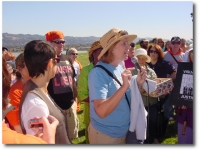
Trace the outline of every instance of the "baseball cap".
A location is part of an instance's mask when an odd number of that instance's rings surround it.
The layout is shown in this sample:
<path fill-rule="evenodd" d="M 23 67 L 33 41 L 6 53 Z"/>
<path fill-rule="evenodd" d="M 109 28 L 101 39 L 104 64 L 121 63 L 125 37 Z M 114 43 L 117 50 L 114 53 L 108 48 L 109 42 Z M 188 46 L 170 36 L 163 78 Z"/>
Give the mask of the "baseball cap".
<path fill-rule="evenodd" d="M 149 42 L 150 41 L 146 38 L 142 38 L 141 40 L 140 38 L 140 42 L 145 41 Z"/>
<path fill-rule="evenodd" d="M 180 37 L 176 36 L 175 36 L 171 38 L 171 42 L 175 41 L 179 41 L 180 42 L 181 41 Z"/>

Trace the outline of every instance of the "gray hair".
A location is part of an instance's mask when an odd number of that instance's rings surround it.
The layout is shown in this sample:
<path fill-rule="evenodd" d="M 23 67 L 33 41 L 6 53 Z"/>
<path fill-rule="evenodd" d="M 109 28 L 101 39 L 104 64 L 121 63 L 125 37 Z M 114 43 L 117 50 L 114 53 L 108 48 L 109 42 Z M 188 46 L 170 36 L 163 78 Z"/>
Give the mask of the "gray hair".
<path fill-rule="evenodd" d="M 66 51 L 66 55 L 68 55 L 68 56 L 72 53 L 77 52 L 76 48 L 71 48 Z"/>

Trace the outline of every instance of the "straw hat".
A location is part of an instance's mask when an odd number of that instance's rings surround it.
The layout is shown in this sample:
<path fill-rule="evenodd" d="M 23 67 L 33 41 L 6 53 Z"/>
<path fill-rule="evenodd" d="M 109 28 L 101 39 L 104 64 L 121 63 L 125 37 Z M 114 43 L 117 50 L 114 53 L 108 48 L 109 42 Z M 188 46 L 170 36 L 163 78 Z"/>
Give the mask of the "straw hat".
<path fill-rule="evenodd" d="M 147 58 L 146 62 L 151 62 L 151 58 L 147 55 L 147 50 L 143 49 L 144 48 L 140 48 L 136 50 L 134 54 L 136 57 L 139 55 L 145 56 Z"/>
<path fill-rule="evenodd" d="M 88 53 L 89 57 L 91 57 L 93 52 L 98 49 L 101 48 L 102 48 L 102 47 L 99 40 L 98 40 L 94 42 L 93 42 L 90 49 L 89 49 Z"/>
<path fill-rule="evenodd" d="M 128 35 L 127 31 L 122 30 L 118 28 L 114 28 L 110 30 L 101 37 L 100 42 L 100 43 L 103 48 L 103 49 L 99 55 L 98 58 L 99 59 L 105 54 L 112 45 L 118 41 L 123 39 L 126 38 L 127 38 L 129 44 L 138 36 L 136 35 Z"/>

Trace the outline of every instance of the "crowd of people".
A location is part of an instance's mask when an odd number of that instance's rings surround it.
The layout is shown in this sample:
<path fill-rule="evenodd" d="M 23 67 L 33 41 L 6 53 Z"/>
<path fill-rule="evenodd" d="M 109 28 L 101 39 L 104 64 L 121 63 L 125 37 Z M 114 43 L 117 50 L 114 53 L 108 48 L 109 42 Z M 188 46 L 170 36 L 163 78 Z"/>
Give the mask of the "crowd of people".
<path fill-rule="evenodd" d="M 182 106 L 174 106 L 171 102 L 173 90 L 167 91 L 158 97 L 151 97 L 144 94 L 147 90 L 148 80 L 153 80 L 157 78 L 170 78 L 175 84 L 177 71 L 179 62 L 186 62 L 193 63 L 193 44 L 186 45 L 186 40 L 177 36 L 172 37 L 170 41 L 165 41 L 161 38 L 154 38 L 151 44 L 147 38 L 140 39 L 139 44 L 140 48 L 136 49 L 136 45 L 134 41 L 138 36 L 134 34 L 130 34 L 126 31 L 118 28 L 113 28 L 107 32 L 98 40 L 93 42 L 88 52 L 88 59 L 90 63 L 84 67 L 77 59 L 78 55 L 78 51 L 73 47 L 69 49 L 63 55 L 64 46 L 65 42 L 64 35 L 61 31 L 54 30 L 50 31 L 45 34 L 46 40 L 34 40 L 27 43 L 24 48 L 24 52 L 20 54 L 17 58 L 5 47 L 2 48 L 2 68 L 3 72 L 2 81 L 3 86 L 2 102 L 3 106 L 2 143 L 5 144 L 73 144 L 72 140 L 78 138 L 79 122 L 77 114 L 80 110 L 80 104 L 84 103 L 83 110 L 84 114 L 85 134 L 86 144 L 130 144 L 127 139 L 128 133 L 134 135 L 133 143 L 142 144 L 159 144 L 161 139 L 165 135 L 169 121 L 176 119 L 178 123 L 178 144 L 193 144 L 193 109 Z M 31 126 L 31 119 L 39 121 Z M 136 58 L 137 62 L 133 62 L 132 58 Z M 157 118 L 162 117 L 162 121 Z M 52 120 L 50 123 L 48 119 Z"/>

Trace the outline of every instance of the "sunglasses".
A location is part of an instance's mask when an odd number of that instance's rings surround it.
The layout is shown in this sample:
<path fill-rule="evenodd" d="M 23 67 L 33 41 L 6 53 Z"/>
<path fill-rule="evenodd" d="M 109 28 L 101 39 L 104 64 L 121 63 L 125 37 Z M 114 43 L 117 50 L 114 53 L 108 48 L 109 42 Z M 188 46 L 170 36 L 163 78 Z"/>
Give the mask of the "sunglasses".
<path fill-rule="evenodd" d="M 61 62 L 60 61 L 60 58 L 56 57 L 58 58 L 52 58 L 52 60 L 53 60 L 57 63 Z"/>
<path fill-rule="evenodd" d="M 172 42 L 173 45 L 177 44 L 178 45 L 182 44 L 179 42 Z"/>
<path fill-rule="evenodd" d="M 57 44 L 64 44 L 66 42 L 64 41 L 51 41 Z"/>
<path fill-rule="evenodd" d="M 78 53 L 71 53 L 71 55 L 78 55 Z"/>
<path fill-rule="evenodd" d="M 158 52 L 153 50 L 150 50 L 150 53 L 153 53 L 158 54 Z"/>

